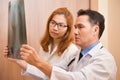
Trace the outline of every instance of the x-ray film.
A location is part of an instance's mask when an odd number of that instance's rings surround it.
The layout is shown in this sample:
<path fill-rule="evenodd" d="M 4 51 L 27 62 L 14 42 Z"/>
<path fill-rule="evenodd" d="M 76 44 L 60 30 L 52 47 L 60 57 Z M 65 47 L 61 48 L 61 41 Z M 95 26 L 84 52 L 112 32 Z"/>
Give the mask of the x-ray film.
<path fill-rule="evenodd" d="M 8 48 L 9 50 L 8 57 L 11 57 L 17 59 L 21 59 L 20 54 L 20 48 L 22 44 L 26 44 L 27 43 L 26 28 L 25 15 L 24 4 L 24 0 L 10 0 L 9 3 L 8 19 Z"/>

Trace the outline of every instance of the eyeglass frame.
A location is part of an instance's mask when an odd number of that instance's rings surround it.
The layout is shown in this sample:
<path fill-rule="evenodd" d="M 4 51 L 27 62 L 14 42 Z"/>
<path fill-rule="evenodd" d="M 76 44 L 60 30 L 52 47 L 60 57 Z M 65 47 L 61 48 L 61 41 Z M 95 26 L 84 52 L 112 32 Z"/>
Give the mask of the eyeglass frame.
<path fill-rule="evenodd" d="M 69 27 L 63 23 L 58 23 L 54 20 L 50 20 L 49 25 L 49 26 L 54 27 L 57 25 L 57 28 L 60 30 L 66 28 L 64 27 Z"/>

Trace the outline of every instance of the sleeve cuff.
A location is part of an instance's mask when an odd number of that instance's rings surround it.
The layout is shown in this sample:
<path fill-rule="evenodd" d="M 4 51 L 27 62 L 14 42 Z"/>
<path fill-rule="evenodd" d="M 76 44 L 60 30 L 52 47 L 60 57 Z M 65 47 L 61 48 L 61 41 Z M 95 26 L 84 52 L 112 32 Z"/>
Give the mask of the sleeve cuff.
<path fill-rule="evenodd" d="M 28 76 L 34 78 L 36 80 L 47 80 L 48 78 L 44 73 L 34 66 L 33 66 L 29 64 L 28 63 L 27 68 L 26 70 L 22 70 L 21 73 L 21 75 L 26 76 Z"/>

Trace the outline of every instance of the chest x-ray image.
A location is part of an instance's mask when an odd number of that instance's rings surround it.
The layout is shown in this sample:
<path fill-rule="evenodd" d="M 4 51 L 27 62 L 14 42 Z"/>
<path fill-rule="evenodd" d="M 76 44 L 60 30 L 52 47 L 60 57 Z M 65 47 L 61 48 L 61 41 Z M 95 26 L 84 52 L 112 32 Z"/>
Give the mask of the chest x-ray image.
<path fill-rule="evenodd" d="M 11 57 L 17 59 L 21 59 L 20 56 L 20 48 L 22 44 L 26 44 L 27 43 L 26 28 L 25 15 L 24 4 L 24 0 L 10 0 L 9 3 L 8 19 L 8 46 L 9 50 L 8 57 Z"/>

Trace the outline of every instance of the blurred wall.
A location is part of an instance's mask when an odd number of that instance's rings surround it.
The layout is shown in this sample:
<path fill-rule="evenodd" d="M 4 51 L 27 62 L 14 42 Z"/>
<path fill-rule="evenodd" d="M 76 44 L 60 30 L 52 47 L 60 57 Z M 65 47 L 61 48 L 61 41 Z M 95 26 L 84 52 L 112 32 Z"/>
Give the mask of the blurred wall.
<path fill-rule="evenodd" d="M 105 32 L 104 32 L 102 37 L 101 40 L 105 47 L 108 48 L 110 52 L 111 52 L 115 59 L 117 64 L 117 69 L 118 67 L 117 72 L 117 79 L 115 80 L 120 80 L 120 61 L 119 63 L 120 57 L 120 53 L 119 55 L 120 51 L 119 47 L 120 45 L 120 36 L 119 38 L 120 30 L 120 7 L 119 9 L 120 5 L 120 0 L 91 0 L 91 9 L 96 10 L 103 14 L 105 16 L 106 24 L 105 22 L 106 27 Z"/>
<path fill-rule="evenodd" d="M 120 0 L 108 0 L 108 47 L 110 51 L 114 54 L 115 59 L 117 63 L 118 70 L 116 71 L 118 71 L 117 74 L 117 80 L 120 80 L 120 48 L 119 50 L 120 46 Z"/>

